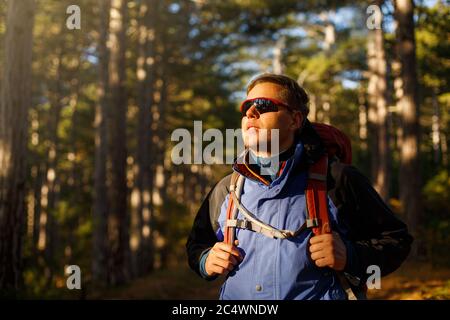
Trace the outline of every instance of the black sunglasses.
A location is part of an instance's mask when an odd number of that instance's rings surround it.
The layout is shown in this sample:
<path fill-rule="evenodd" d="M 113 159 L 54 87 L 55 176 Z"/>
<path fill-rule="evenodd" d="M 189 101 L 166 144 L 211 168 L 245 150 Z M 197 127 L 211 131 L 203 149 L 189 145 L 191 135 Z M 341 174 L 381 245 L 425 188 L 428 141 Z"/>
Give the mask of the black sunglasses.
<path fill-rule="evenodd" d="M 243 101 L 240 108 L 242 115 L 242 117 L 246 116 L 247 111 L 254 105 L 259 114 L 262 114 L 268 112 L 276 112 L 279 110 L 278 106 L 281 106 L 286 108 L 290 110 L 290 107 L 286 104 L 278 100 L 269 98 L 252 98 L 254 99 L 250 99 Z"/>

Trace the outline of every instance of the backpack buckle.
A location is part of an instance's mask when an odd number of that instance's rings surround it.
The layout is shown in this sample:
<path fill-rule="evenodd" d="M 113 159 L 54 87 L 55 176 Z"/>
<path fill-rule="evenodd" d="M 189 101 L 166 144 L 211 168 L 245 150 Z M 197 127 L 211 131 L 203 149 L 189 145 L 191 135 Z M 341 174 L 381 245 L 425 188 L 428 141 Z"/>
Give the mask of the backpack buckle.
<path fill-rule="evenodd" d="M 320 224 L 320 220 L 317 218 L 313 218 L 315 219 L 307 219 L 306 222 L 306 226 L 307 228 L 311 228 L 318 227 Z"/>
<path fill-rule="evenodd" d="M 249 221 L 245 219 L 243 220 L 238 220 L 237 228 L 238 227 L 242 229 L 249 229 Z"/>
<path fill-rule="evenodd" d="M 245 220 L 237 219 L 228 219 L 225 226 L 227 227 L 231 227 L 243 229 L 250 229 L 249 226 L 250 222 L 248 220 L 244 219 Z"/>

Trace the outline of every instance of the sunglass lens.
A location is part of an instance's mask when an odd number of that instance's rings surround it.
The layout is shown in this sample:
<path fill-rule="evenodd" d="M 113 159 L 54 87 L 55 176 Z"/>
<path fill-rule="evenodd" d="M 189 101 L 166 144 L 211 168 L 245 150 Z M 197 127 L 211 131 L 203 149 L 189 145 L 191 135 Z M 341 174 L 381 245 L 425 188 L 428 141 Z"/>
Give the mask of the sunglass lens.
<path fill-rule="evenodd" d="M 270 100 L 264 99 L 259 99 L 254 103 L 256 103 L 256 107 L 259 113 L 262 114 L 268 112 L 274 112 L 278 111 L 278 108 L 276 104 Z"/>
<path fill-rule="evenodd" d="M 247 112 L 254 103 L 254 101 L 250 100 L 249 101 L 245 101 L 243 104 L 242 109 L 242 116 L 246 116 L 246 114 Z"/>
<path fill-rule="evenodd" d="M 242 116 L 245 117 L 247 112 L 254 104 L 259 114 L 262 114 L 268 112 L 274 112 L 278 111 L 278 107 L 277 106 L 273 101 L 266 99 L 256 99 L 252 100 L 249 100 L 244 102 L 242 106 Z"/>

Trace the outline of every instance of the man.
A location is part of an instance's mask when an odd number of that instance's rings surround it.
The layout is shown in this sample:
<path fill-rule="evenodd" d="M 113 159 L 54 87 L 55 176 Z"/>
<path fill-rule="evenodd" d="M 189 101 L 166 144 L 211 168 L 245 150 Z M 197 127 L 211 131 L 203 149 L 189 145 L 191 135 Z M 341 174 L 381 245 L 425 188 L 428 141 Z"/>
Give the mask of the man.
<path fill-rule="evenodd" d="M 383 276 L 396 270 L 408 255 L 412 239 L 403 223 L 397 219 L 370 185 L 369 181 L 353 167 L 347 166 L 333 175 L 329 172 L 327 186 L 331 197 L 328 202 L 332 233 L 313 236 L 310 228 L 303 229 L 306 219 L 305 189 L 308 177 L 308 167 L 324 153 L 324 145 L 306 118 L 308 114 L 308 95 L 294 80 L 282 75 L 264 74 L 252 80 L 247 89 L 247 98 L 242 105 L 242 129 L 246 152 L 237 159 L 233 166 L 234 171 L 245 177 L 242 192 L 240 196 L 238 217 L 242 217 L 241 209 L 245 209 L 276 231 L 299 230 L 293 236 L 285 238 L 272 238 L 244 227 L 236 228 L 236 241 L 231 245 L 224 241 L 227 225 L 227 211 L 230 198 L 230 174 L 218 182 L 207 196 L 198 212 L 186 245 L 190 267 L 206 280 L 212 280 L 221 275 L 228 276 L 220 291 L 220 299 L 348 299 L 340 274 L 345 273 L 353 288 L 361 293 L 367 278 L 367 266 L 378 265 Z M 278 129 L 278 141 L 270 129 Z M 271 152 L 278 149 L 280 153 Z M 267 144 L 267 148 L 259 147 Z"/>

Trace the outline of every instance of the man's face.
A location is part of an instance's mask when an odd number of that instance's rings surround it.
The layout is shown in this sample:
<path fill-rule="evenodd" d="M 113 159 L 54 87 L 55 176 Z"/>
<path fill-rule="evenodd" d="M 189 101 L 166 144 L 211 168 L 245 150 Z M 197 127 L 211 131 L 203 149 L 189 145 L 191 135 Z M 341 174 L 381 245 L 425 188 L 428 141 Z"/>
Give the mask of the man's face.
<path fill-rule="evenodd" d="M 242 119 L 241 123 L 243 138 L 245 146 L 249 148 L 253 151 L 258 154 L 258 146 L 267 145 L 269 150 L 278 141 L 272 141 L 271 129 L 279 129 L 279 152 L 283 151 L 290 147 L 294 140 L 294 134 L 296 130 L 300 128 L 302 117 L 300 112 L 296 111 L 292 111 L 283 106 L 279 106 L 278 111 L 272 112 L 259 113 L 254 105 L 247 110 L 246 114 Z M 268 98 L 277 100 L 288 105 L 288 101 L 283 97 L 282 92 L 283 88 L 279 85 L 267 82 L 258 84 L 248 93 L 247 99 L 260 98 Z M 270 151 L 268 155 L 260 154 L 262 156 L 270 155 Z"/>

